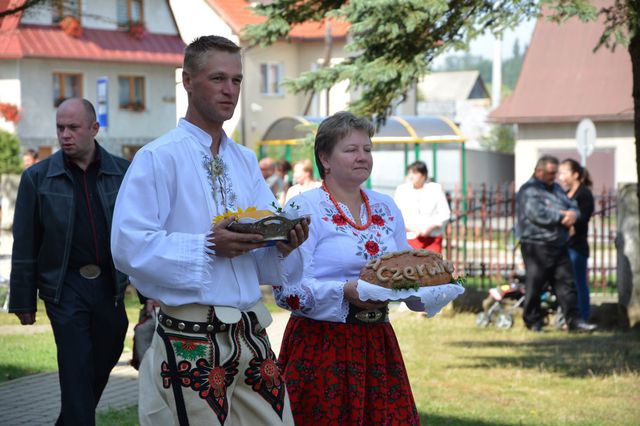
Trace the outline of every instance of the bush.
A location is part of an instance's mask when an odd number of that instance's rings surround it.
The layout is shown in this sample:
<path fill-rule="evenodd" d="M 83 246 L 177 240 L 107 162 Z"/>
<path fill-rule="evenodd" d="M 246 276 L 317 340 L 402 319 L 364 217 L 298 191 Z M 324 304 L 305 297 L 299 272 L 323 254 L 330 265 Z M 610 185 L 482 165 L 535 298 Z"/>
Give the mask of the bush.
<path fill-rule="evenodd" d="M 513 153 L 515 145 L 515 136 L 514 127 L 511 125 L 497 125 L 493 127 L 488 135 L 481 138 L 480 142 L 482 146 L 490 151 L 508 153 Z"/>
<path fill-rule="evenodd" d="M 0 174 L 17 174 L 22 172 L 23 168 L 20 152 L 20 141 L 16 135 L 2 130 L 0 130 Z"/>

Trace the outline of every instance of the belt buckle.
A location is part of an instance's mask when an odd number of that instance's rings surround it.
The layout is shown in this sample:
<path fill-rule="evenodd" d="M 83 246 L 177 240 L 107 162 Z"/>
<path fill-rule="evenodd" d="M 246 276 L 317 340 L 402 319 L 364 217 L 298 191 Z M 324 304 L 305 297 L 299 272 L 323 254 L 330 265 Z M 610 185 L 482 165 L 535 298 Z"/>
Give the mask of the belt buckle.
<path fill-rule="evenodd" d="M 101 273 L 101 268 L 98 266 L 93 264 L 88 264 L 79 268 L 79 272 L 82 277 L 86 279 L 95 279 L 99 277 Z"/>
<path fill-rule="evenodd" d="M 355 318 L 362 322 L 367 323 L 373 323 L 377 322 L 382 318 L 383 314 L 380 310 L 365 310 L 359 312 L 355 314 Z"/>

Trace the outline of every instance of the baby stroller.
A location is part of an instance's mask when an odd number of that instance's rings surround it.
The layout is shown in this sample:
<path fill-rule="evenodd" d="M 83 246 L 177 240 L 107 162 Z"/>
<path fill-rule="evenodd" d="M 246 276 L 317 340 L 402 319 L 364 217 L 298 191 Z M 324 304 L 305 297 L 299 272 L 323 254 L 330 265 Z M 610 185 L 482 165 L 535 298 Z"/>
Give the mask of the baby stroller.
<path fill-rule="evenodd" d="M 524 303 L 525 288 L 524 283 L 524 274 L 515 272 L 510 273 L 508 283 L 490 289 L 488 298 L 484 301 L 483 306 L 486 308 L 476 316 L 476 325 L 481 328 L 485 328 L 492 323 L 498 328 L 505 329 L 511 328 L 514 323 L 514 311 Z"/>
<path fill-rule="evenodd" d="M 498 328 L 505 329 L 511 328 L 514 323 L 514 312 L 524 304 L 525 296 L 525 273 L 513 271 L 509 275 L 508 283 L 499 286 L 489 290 L 489 295 L 483 304 L 485 307 L 484 311 L 479 313 L 476 318 L 476 325 L 481 328 L 485 328 L 492 323 Z M 561 329 L 565 324 L 565 320 L 552 287 L 548 286 L 541 296 L 541 308 L 544 315 L 544 321 L 545 325 L 549 324 L 551 316 L 554 315 L 554 325 L 557 329 Z"/>

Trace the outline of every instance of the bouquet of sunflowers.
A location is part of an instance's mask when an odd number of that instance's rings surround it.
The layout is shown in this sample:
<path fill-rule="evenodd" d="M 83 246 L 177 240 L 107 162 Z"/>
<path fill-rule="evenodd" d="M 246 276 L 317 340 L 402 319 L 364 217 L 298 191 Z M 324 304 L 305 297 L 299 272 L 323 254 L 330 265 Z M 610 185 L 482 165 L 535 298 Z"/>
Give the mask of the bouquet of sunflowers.
<path fill-rule="evenodd" d="M 301 216 L 298 212 L 299 207 L 292 202 L 286 210 L 274 203 L 271 204 L 274 210 L 269 210 L 263 209 L 259 210 L 255 207 L 249 207 L 245 209 L 239 208 L 235 211 L 228 211 L 221 215 L 216 216 L 213 220 L 214 224 L 224 219 L 235 216 L 235 220 L 226 227 L 234 232 L 245 233 L 259 234 L 263 236 L 265 241 L 284 241 L 288 240 L 290 231 L 299 223 L 304 220 L 308 220 L 308 215 Z"/>

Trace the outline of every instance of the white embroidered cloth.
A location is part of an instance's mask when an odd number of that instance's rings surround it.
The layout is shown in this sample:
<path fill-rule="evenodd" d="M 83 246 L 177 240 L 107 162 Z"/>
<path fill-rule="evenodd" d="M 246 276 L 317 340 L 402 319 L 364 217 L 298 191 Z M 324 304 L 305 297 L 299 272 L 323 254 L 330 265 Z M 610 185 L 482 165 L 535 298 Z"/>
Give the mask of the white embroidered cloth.
<path fill-rule="evenodd" d="M 447 284 L 435 286 L 421 287 L 417 290 L 413 289 L 394 290 L 375 285 L 359 279 L 357 289 L 360 300 L 364 301 L 368 300 L 387 301 L 403 301 L 410 310 L 418 312 L 425 312 L 429 318 L 434 316 L 445 306 L 464 292 L 464 287 L 458 284 Z"/>

